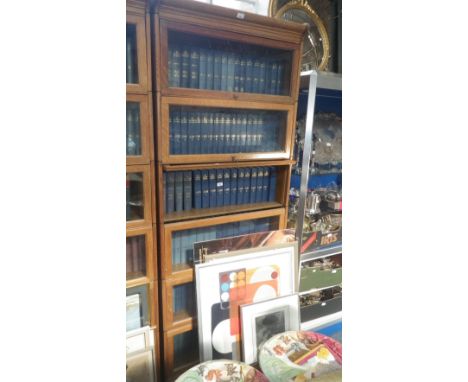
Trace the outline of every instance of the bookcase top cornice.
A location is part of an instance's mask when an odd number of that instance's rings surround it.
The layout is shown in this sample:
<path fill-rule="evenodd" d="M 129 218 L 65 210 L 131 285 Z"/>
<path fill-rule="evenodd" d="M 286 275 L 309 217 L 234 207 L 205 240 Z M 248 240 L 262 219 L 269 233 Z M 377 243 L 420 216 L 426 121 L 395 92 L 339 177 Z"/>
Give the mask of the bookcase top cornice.
<path fill-rule="evenodd" d="M 278 40 L 287 41 L 300 44 L 307 28 L 305 24 L 304 25 L 246 12 L 203 3 L 191 0 L 160 0 L 159 4 L 156 10 L 162 18 L 178 22 L 184 22 L 194 24 L 202 23 L 215 29 L 223 28 L 225 30 L 233 29 L 245 34 L 258 35 Z"/>

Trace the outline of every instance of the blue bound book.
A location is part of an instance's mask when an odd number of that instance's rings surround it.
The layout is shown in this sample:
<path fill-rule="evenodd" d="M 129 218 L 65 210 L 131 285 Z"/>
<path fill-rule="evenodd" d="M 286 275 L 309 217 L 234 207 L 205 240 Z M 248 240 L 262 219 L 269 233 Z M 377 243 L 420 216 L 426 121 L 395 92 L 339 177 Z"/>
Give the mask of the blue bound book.
<path fill-rule="evenodd" d="M 247 115 L 246 132 L 245 152 L 253 152 L 253 141 L 254 123 L 254 119 L 253 114 L 249 112 L 248 117 Z"/>
<path fill-rule="evenodd" d="M 246 112 L 245 111 L 241 114 L 240 133 L 240 138 L 238 151 L 239 153 L 243 153 L 248 151 L 247 144 L 248 125 L 247 121 L 248 121 Z"/>
<path fill-rule="evenodd" d="M 213 89 L 214 87 L 214 52 L 212 49 L 208 49 L 207 52 L 207 59 L 206 80 L 206 88 L 209 89 Z"/>
<path fill-rule="evenodd" d="M 266 84 L 265 80 L 266 74 L 266 63 L 264 59 L 261 59 L 260 62 L 259 76 L 258 91 L 260 93 L 265 93 L 265 88 Z"/>
<path fill-rule="evenodd" d="M 233 90 L 236 92 L 239 92 L 240 86 L 240 71 L 241 73 L 240 57 L 237 55 L 235 55 L 234 64 L 234 86 Z"/>
<path fill-rule="evenodd" d="M 223 206 L 224 192 L 223 187 L 224 189 L 223 176 L 223 171 L 222 169 L 218 169 L 217 171 L 216 169 L 216 177 L 217 175 L 216 182 L 216 187 L 217 195 L 216 202 L 216 206 L 219 207 Z"/>
<path fill-rule="evenodd" d="M 190 88 L 199 88 L 199 78 L 200 64 L 199 49 L 195 47 L 191 47 L 190 58 Z"/>
<path fill-rule="evenodd" d="M 209 174 L 208 170 L 202 170 L 201 173 L 201 177 L 202 197 L 202 207 L 200 208 L 209 208 L 210 206 L 210 191 Z"/>
<path fill-rule="evenodd" d="M 231 189 L 230 196 L 230 200 L 229 204 L 232 205 L 236 205 L 237 203 L 237 196 L 238 188 L 237 190 L 238 184 L 237 186 L 238 170 L 234 168 L 230 170 L 230 191 Z"/>
<path fill-rule="evenodd" d="M 278 68 L 278 64 L 274 62 L 271 66 L 271 74 L 270 79 L 271 77 L 270 86 L 270 94 L 276 94 L 277 88 L 276 83 L 277 85 Z"/>
<path fill-rule="evenodd" d="M 209 196 L 209 202 L 210 208 L 216 207 L 217 203 L 216 205 L 217 200 L 216 195 L 217 188 L 216 187 L 216 170 L 209 170 L 209 185 L 210 189 Z"/>
<path fill-rule="evenodd" d="M 238 144 L 237 143 L 238 132 L 237 123 L 237 117 L 235 113 L 231 113 L 230 116 L 231 125 L 230 126 L 230 153 L 236 153 Z"/>
<path fill-rule="evenodd" d="M 265 88 L 264 93 L 267 94 L 271 94 L 271 80 L 272 64 L 271 62 L 267 62 L 265 66 L 265 82 L 264 86 Z"/>
<path fill-rule="evenodd" d="M 201 154 L 208 154 L 209 152 L 209 134 L 208 113 L 203 111 L 200 122 L 201 140 L 200 146 Z"/>
<path fill-rule="evenodd" d="M 224 131 L 225 137 L 224 146 L 222 150 L 222 153 L 232 153 L 233 132 L 232 131 L 233 127 L 232 122 L 232 114 L 228 113 L 225 114 L 224 125 Z"/>
<path fill-rule="evenodd" d="M 171 107 L 171 108 L 173 115 L 173 131 L 174 141 L 173 154 L 177 155 L 182 153 L 181 152 L 181 136 L 180 115 L 180 109 L 177 107 Z"/>
<path fill-rule="evenodd" d="M 246 60 L 245 58 L 241 58 L 240 63 L 240 69 L 239 88 L 239 92 L 245 92 L 245 78 L 246 74 L 245 72 L 246 64 Z"/>
<path fill-rule="evenodd" d="M 182 171 L 179 171 L 175 172 L 175 210 L 178 211 L 183 211 L 183 201 L 184 197 L 183 192 L 183 173 Z"/>
<path fill-rule="evenodd" d="M 277 78 L 276 85 L 276 90 L 275 94 L 279 94 L 277 95 L 283 94 L 283 89 L 284 83 L 283 79 L 284 73 L 284 64 L 278 64 Z"/>
<path fill-rule="evenodd" d="M 275 167 L 271 167 L 270 170 L 269 189 L 269 201 L 276 201 L 276 180 L 277 176 L 276 171 L 277 171 Z"/>
<path fill-rule="evenodd" d="M 192 203 L 193 205 L 192 196 L 192 172 L 190 171 L 184 171 L 183 173 L 183 177 L 184 199 L 184 209 L 185 211 L 193 209 L 192 208 Z"/>
<path fill-rule="evenodd" d="M 188 135 L 189 133 L 188 122 L 189 124 L 187 112 L 181 111 L 180 123 L 181 137 L 180 147 L 181 147 L 179 154 L 187 154 L 188 152 Z"/>
<path fill-rule="evenodd" d="M 260 67 L 260 61 L 261 60 L 257 59 L 254 61 L 253 70 L 252 90 L 253 93 L 259 93 L 259 87 Z"/>
<path fill-rule="evenodd" d="M 188 88 L 190 84 L 190 52 L 188 47 L 184 46 L 182 49 L 181 68 L 181 87 L 183 87 Z"/>
<path fill-rule="evenodd" d="M 169 115 L 169 152 L 170 154 L 174 154 L 174 132 L 173 117 L 174 113 L 173 109 L 171 109 Z"/>
<path fill-rule="evenodd" d="M 166 202 L 166 213 L 170 213 L 174 212 L 175 208 L 175 174 L 172 172 L 165 172 L 164 176 L 166 180 L 166 194 L 165 198 Z"/>
<path fill-rule="evenodd" d="M 224 172 L 223 177 L 223 205 L 226 206 L 231 204 L 230 197 L 231 199 L 231 170 L 229 169 L 224 169 L 223 172 Z"/>
<path fill-rule="evenodd" d="M 208 134 L 207 149 L 207 153 L 211 154 L 215 152 L 215 122 L 214 115 L 211 111 L 208 114 L 208 123 L 207 128 Z"/>
<path fill-rule="evenodd" d="M 201 209 L 202 207 L 202 188 L 201 171 L 197 170 L 192 173 L 194 173 L 193 184 L 194 205 L 195 210 L 196 209 Z"/>
<path fill-rule="evenodd" d="M 196 136 L 197 133 L 195 128 L 196 120 L 195 112 L 193 110 L 188 112 L 187 113 L 187 133 L 186 154 L 195 154 L 197 149 L 197 145 Z"/>
<path fill-rule="evenodd" d="M 250 203 L 251 185 L 251 169 L 249 168 L 245 168 L 244 171 L 244 189 L 243 204 L 247 204 Z"/>
<path fill-rule="evenodd" d="M 263 170 L 263 177 L 262 194 L 261 201 L 263 202 L 267 202 L 269 198 L 268 198 L 270 174 L 270 168 L 268 167 L 264 167 Z"/>
<path fill-rule="evenodd" d="M 258 203 L 262 202 L 263 184 L 264 173 L 264 169 L 263 167 L 259 167 L 257 171 L 257 179 L 256 198 L 255 200 L 257 204 Z"/>
<path fill-rule="evenodd" d="M 223 153 L 225 149 L 226 139 L 226 134 L 225 130 L 226 126 L 225 121 L 225 114 L 223 113 L 219 113 L 219 117 L 218 124 L 219 122 L 218 133 L 217 153 Z"/>
<path fill-rule="evenodd" d="M 213 119 L 212 132 L 213 130 L 212 141 L 212 147 L 213 153 L 217 153 L 219 152 L 219 148 L 220 128 L 220 113 L 214 113 Z"/>
<path fill-rule="evenodd" d="M 183 231 L 174 231 L 172 235 L 172 265 L 173 267 L 179 265 L 181 262 L 181 236 Z"/>
<path fill-rule="evenodd" d="M 170 87 L 174 86 L 173 70 L 173 60 L 174 50 L 172 46 L 170 46 L 168 50 L 168 75 L 169 85 Z"/>
<path fill-rule="evenodd" d="M 250 188 L 250 197 L 249 202 L 252 203 L 256 203 L 257 197 L 257 182 L 258 172 L 258 168 L 253 168 L 251 169 Z"/>
<path fill-rule="evenodd" d="M 222 52 L 221 65 L 221 90 L 223 91 L 227 91 L 228 71 L 228 54 L 226 51 Z"/>
<path fill-rule="evenodd" d="M 221 86 L 222 56 L 222 52 L 220 51 L 215 51 L 214 56 L 214 72 L 213 89 L 216 90 L 221 90 Z"/>
<path fill-rule="evenodd" d="M 254 63 L 253 59 L 250 56 L 246 58 L 245 63 L 245 92 L 247 92 L 251 93 L 253 91 L 253 87 L 254 67 Z"/>
<path fill-rule="evenodd" d="M 200 48 L 199 65 L 199 88 L 202 89 L 207 89 L 207 50 L 202 48 L 201 50 Z"/>
<path fill-rule="evenodd" d="M 235 54 L 231 52 L 228 55 L 228 61 L 227 66 L 228 64 L 227 79 L 227 91 L 231 91 L 230 92 L 234 91 L 234 86 L 235 66 Z"/>
<path fill-rule="evenodd" d="M 237 197 L 236 195 L 237 205 L 244 204 L 244 197 L 245 185 L 244 181 L 245 175 L 245 169 L 243 168 L 239 168 L 238 171 L 237 191 Z"/>
<path fill-rule="evenodd" d="M 173 50 L 172 63 L 172 75 L 169 77 L 173 80 L 170 84 L 171 87 L 180 87 L 181 83 L 181 51 L 179 47 L 178 46 L 174 46 Z"/>
<path fill-rule="evenodd" d="M 201 113 L 197 110 L 192 113 L 194 116 L 193 121 L 193 125 L 189 127 L 194 130 L 194 142 L 189 142 L 189 147 L 191 147 L 193 143 L 193 148 L 191 151 L 192 153 L 199 154 L 202 152 L 201 141 Z"/>

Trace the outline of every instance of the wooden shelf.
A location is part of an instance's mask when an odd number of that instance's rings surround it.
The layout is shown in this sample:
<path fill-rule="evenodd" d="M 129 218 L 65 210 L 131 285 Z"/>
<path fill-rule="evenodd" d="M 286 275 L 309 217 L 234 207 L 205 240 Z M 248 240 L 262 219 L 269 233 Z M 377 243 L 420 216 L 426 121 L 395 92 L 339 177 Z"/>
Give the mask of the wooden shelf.
<path fill-rule="evenodd" d="M 227 206 L 216 208 L 196 209 L 188 211 L 183 211 L 166 214 L 164 221 L 166 223 L 170 223 L 178 221 L 192 220 L 201 218 L 219 216 L 224 215 L 228 215 L 236 213 L 248 212 L 276 208 L 280 208 L 283 206 L 277 202 L 267 202 L 265 203 L 260 203 L 240 205 L 235 205 Z"/>
<path fill-rule="evenodd" d="M 163 164 L 162 167 L 164 171 L 174 171 L 197 170 L 209 169 L 228 168 L 233 168 L 231 167 L 240 168 L 252 167 L 267 166 L 285 166 L 294 165 L 297 161 L 287 159 L 289 160 L 255 161 L 235 162 L 212 162 L 208 163 L 186 164 Z"/>

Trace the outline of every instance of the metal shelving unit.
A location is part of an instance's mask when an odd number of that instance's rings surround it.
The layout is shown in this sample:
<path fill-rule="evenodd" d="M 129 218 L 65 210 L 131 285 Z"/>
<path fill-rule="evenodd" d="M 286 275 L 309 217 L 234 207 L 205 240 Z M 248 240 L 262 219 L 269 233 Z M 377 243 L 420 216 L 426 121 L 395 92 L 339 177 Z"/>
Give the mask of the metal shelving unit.
<path fill-rule="evenodd" d="M 310 161 L 313 150 L 313 145 L 314 119 L 316 108 L 317 89 L 323 89 L 335 91 L 342 91 L 341 78 L 341 74 L 325 72 L 318 72 L 313 70 L 301 73 L 301 90 L 307 93 L 307 103 L 305 123 L 305 131 L 300 180 L 299 198 L 297 211 L 296 230 L 296 236 L 300 249 L 303 245 L 304 223 L 307 193 L 310 186 Z M 300 263 L 312 260 L 336 255 L 342 253 L 342 243 L 338 242 L 328 246 L 317 248 L 304 252 L 300 254 Z M 342 313 L 340 311 L 310 320 L 301 324 L 302 330 L 318 330 L 324 327 L 336 324 L 341 321 Z M 321 303 L 322 306 L 327 303 Z"/>

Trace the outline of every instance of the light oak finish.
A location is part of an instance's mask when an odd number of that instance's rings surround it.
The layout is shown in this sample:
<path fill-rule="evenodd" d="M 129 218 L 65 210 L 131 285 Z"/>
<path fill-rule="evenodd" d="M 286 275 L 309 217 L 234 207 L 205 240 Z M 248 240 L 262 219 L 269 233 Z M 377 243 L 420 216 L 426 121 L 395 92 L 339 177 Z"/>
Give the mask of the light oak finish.
<path fill-rule="evenodd" d="M 132 93 L 147 94 L 151 88 L 148 73 L 148 58 L 147 54 L 148 50 L 147 37 L 147 27 L 149 30 L 149 22 L 147 26 L 147 20 L 150 18 L 143 15 L 136 14 L 136 12 L 127 12 L 126 20 L 127 24 L 136 24 L 137 50 L 138 80 L 137 84 L 127 83 L 126 88 L 127 93 Z"/>
<path fill-rule="evenodd" d="M 237 32 L 239 33 L 226 32 L 224 28 L 220 30 L 218 25 L 213 29 L 208 28 L 198 25 L 184 24 L 178 21 L 172 22 L 161 18 L 159 21 L 160 40 L 160 51 L 158 64 L 160 72 L 158 86 L 158 90 L 164 96 L 183 96 L 188 97 L 228 99 L 243 101 L 257 101 L 271 103 L 280 103 L 293 104 L 298 98 L 299 74 L 294 68 L 298 68 L 300 61 L 300 55 L 301 49 L 300 45 L 282 41 L 277 39 L 272 40 L 245 34 L 245 26 L 239 24 Z M 276 95 L 252 93 L 188 88 L 175 88 L 169 87 L 168 80 L 168 37 L 169 30 L 173 30 L 186 33 L 209 37 L 216 36 L 216 38 L 224 40 L 236 41 L 242 43 L 287 50 L 291 51 L 292 56 L 291 67 L 294 69 L 291 71 L 289 95 Z"/>
<path fill-rule="evenodd" d="M 157 278 L 157 270 L 156 266 L 157 258 L 157 253 L 156 249 L 154 245 L 154 237 L 155 231 L 151 225 L 147 227 L 133 228 L 127 228 L 126 233 L 126 237 L 145 236 L 145 248 L 146 270 L 146 275 L 143 277 L 127 280 L 126 284 L 127 288 L 145 284 Z"/>
<path fill-rule="evenodd" d="M 151 195 L 150 172 L 150 166 L 146 165 L 135 165 L 133 166 L 127 166 L 127 173 L 141 173 L 143 176 L 143 202 L 144 204 L 143 211 L 144 216 L 143 219 L 133 220 L 127 221 L 126 224 L 127 228 L 135 228 L 145 226 L 150 226 L 152 222 L 151 211 Z"/>
<path fill-rule="evenodd" d="M 208 98 L 204 99 L 181 97 L 162 97 L 160 103 L 160 127 L 158 130 L 158 139 L 161 144 L 158 151 L 158 160 L 165 164 L 203 163 L 224 162 L 235 162 L 242 161 L 291 159 L 292 155 L 290 141 L 295 128 L 295 117 L 296 111 L 293 105 L 274 104 L 265 102 L 251 102 Z M 208 107 L 216 108 L 256 110 L 277 111 L 288 113 L 285 122 L 285 126 L 283 126 L 284 134 L 283 150 L 274 152 L 235 153 L 217 154 L 201 154 L 179 155 L 171 155 L 169 149 L 170 144 L 169 135 L 169 115 L 171 106 L 187 106 L 207 108 Z"/>
<path fill-rule="evenodd" d="M 174 369 L 174 343 L 173 341 L 175 336 L 183 333 L 193 331 L 191 330 L 198 331 L 196 324 L 188 324 L 184 326 L 177 327 L 173 329 L 163 332 L 163 340 L 164 346 L 163 350 L 164 370 L 164 381 L 173 381 L 188 368 L 193 366 L 200 362 L 198 360 L 189 365 L 183 365 L 186 367 L 181 367 L 177 369 Z M 187 349 L 187 351 L 191 351 L 194 349 Z M 198 351 L 198 346 L 196 350 Z"/>
<path fill-rule="evenodd" d="M 158 199 L 157 202 L 159 206 L 159 215 L 152 215 L 159 217 L 159 222 L 164 223 L 168 223 L 176 221 L 198 219 L 213 216 L 227 215 L 235 213 L 287 207 L 289 196 L 289 184 L 291 168 L 291 161 L 277 161 L 275 162 L 259 162 L 229 163 L 177 165 L 159 165 L 157 177 L 161 180 L 157 195 Z M 248 204 L 234 205 L 212 208 L 193 209 L 188 211 L 182 211 L 165 214 L 165 191 L 162 182 L 164 171 L 172 171 L 193 170 L 208 169 L 233 168 L 255 167 L 275 167 L 277 171 L 276 196 L 274 202 L 269 202 Z"/>
<path fill-rule="evenodd" d="M 175 316 L 173 309 L 173 288 L 176 286 L 191 283 L 193 282 L 192 278 L 185 275 L 179 275 L 173 278 L 161 281 L 162 301 L 162 305 L 164 308 L 162 315 L 163 321 L 162 326 L 165 331 L 181 326 L 185 326 L 188 324 L 193 324 L 195 319 L 195 318 L 187 313 L 180 313 Z M 195 301 L 193 306 L 196 308 Z"/>
<path fill-rule="evenodd" d="M 161 242 L 160 240 L 161 254 L 160 258 L 161 264 L 161 279 L 171 279 L 175 277 L 181 277 L 187 280 L 194 280 L 194 272 L 193 267 L 187 266 L 172 266 L 172 233 L 176 231 L 189 230 L 189 229 L 206 227 L 236 222 L 251 220 L 270 217 L 277 217 L 278 221 L 278 229 L 285 229 L 286 220 L 286 212 L 285 208 L 279 208 L 232 215 L 214 217 L 202 219 L 165 224 L 162 227 L 160 232 Z"/>

